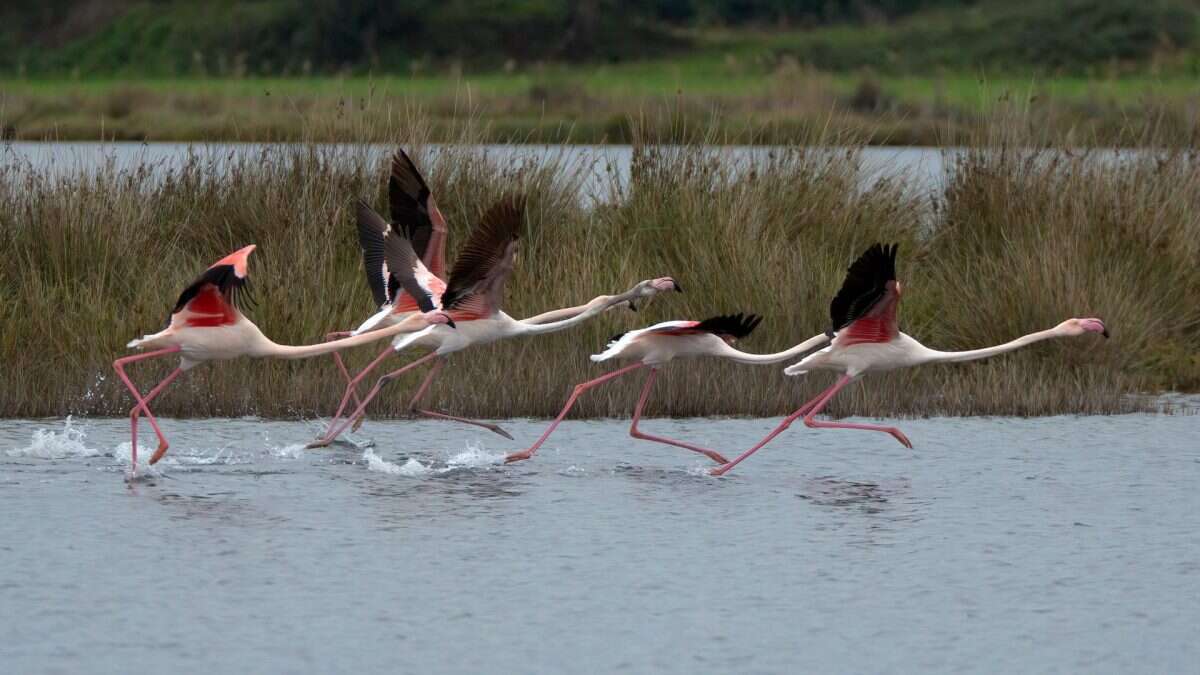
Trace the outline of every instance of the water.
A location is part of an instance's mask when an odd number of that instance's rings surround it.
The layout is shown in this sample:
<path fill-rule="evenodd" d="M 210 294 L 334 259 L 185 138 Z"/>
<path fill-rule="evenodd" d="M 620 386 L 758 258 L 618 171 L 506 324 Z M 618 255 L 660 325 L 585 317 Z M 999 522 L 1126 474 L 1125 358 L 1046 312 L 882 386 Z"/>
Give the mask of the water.
<path fill-rule="evenodd" d="M 271 144 L 249 143 L 210 143 L 204 144 L 116 142 L 7 142 L 0 146 L 0 163 L 30 167 L 38 171 L 61 172 L 92 170 L 109 165 L 117 169 L 129 171 L 144 167 L 157 172 L 180 166 L 192 152 L 220 169 L 237 153 L 256 155 Z M 474 146 L 477 150 L 486 153 L 506 165 L 557 158 L 568 173 L 580 168 L 583 178 L 580 193 L 586 200 L 601 201 L 608 199 L 609 169 L 622 181 L 629 181 L 633 147 L 626 145 L 522 145 L 498 144 Z M 901 180 L 912 189 L 924 194 L 935 194 L 944 186 L 946 161 L 960 154 L 962 150 L 924 147 L 865 147 L 857 151 L 864 188 L 881 179 Z M 766 146 L 732 146 L 719 149 L 734 163 L 763 159 L 777 148 Z M 395 148 L 383 145 L 341 146 L 343 150 L 361 150 L 374 161 L 380 161 Z M 844 148 L 826 148 L 827 152 L 841 156 L 848 151 Z M 434 145 L 430 149 L 436 154 L 440 146 Z"/>
<path fill-rule="evenodd" d="M 1130 416 L 1024 419 L 933 419 L 901 422 L 917 449 L 909 451 L 882 434 L 794 428 L 728 477 L 709 478 L 699 457 L 678 449 L 629 439 L 624 421 L 567 422 L 534 461 L 508 467 L 498 463 L 513 444 L 485 432 L 441 422 L 369 422 L 354 440 L 376 445 L 303 451 L 317 424 L 252 420 L 163 421 L 175 445 L 159 471 L 131 484 L 122 479 L 129 451 L 125 420 L 0 421 L 0 660 L 6 672 L 643 672 L 698 673 L 998 671 L 1184 672 L 1200 660 L 1200 527 L 1199 416 Z M 770 428 L 772 420 L 650 420 L 646 430 L 710 443 L 723 451 L 743 448 Z M 545 423 L 519 420 L 505 423 L 518 439 L 530 441 Z"/>

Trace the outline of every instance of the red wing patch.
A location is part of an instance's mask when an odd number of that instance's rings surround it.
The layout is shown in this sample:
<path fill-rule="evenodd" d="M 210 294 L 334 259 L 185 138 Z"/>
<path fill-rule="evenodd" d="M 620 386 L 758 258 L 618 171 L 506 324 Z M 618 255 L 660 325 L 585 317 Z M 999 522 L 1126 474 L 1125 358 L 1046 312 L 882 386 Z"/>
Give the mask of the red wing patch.
<path fill-rule="evenodd" d="M 238 318 L 235 309 L 225 299 L 215 284 L 205 284 L 185 306 L 181 311 L 184 317 L 186 325 L 190 327 L 213 327 L 234 324 Z"/>

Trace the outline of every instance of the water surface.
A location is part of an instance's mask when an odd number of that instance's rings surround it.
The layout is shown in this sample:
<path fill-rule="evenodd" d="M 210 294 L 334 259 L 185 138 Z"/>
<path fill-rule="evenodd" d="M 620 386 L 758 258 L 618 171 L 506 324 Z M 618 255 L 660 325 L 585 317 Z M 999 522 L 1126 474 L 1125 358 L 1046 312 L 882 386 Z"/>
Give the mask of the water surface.
<path fill-rule="evenodd" d="M 727 478 L 708 477 L 701 458 L 683 450 L 629 439 L 624 421 L 568 421 L 535 461 L 505 467 L 497 462 L 514 445 L 486 432 L 438 422 L 369 422 L 354 440 L 376 445 L 304 451 L 316 424 L 249 420 L 162 421 L 175 446 L 159 470 L 131 484 L 122 479 L 129 451 L 126 420 L 0 421 L 0 660 L 6 672 L 637 672 L 700 673 L 1004 671 L 1183 672 L 1200 661 L 1200 495 L 1200 416 L 1126 416 L 1025 419 L 929 419 L 900 423 L 917 448 L 909 451 L 879 433 L 794 428 Z M 768 431 L 774 420 L 648 420 L 645 430 L 705 442 L 732 453 Z M 515 420 L 504 424 L 520 441 L 531 441 L 544 422 Z"/>

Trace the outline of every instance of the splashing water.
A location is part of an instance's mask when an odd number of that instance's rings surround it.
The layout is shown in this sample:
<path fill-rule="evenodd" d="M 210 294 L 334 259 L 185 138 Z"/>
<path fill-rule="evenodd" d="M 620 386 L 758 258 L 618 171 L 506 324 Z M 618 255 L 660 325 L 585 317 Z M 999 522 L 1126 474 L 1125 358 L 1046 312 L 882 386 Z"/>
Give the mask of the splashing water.
<path fill-rule="evenodd" d="M 86 434 L 83 429 L 75 427 L 71 416 L 67 416 L 64 427 L 61 431 L 43 428 L 33 431 L 30 445 L 22 448 L 8 450 L 6 454 L 11 457 L 27 457 L 41 459 L 58 459 L 84 457 L 94 457 L 102 455 L 101 451 L 87 447 L 85 443 Z"/>
<path fill-rule="evenodd" d="M 469 444 L 466 450 L 452 455 L 446 459 L 444 467 L 435 468 L 433 463 L 426 464 L 414 458 L 410 458 L 402 465 L 384 459 L 375 453 L 373 448 L 368 447 L 363 454 L 363 459 L 367 464 L 368 470 L 387 474 L 414 477 L 445 474 L 453 471 L 502 465 L 505 457 L 505 453 L 489 453 L 480 447 Z"/>

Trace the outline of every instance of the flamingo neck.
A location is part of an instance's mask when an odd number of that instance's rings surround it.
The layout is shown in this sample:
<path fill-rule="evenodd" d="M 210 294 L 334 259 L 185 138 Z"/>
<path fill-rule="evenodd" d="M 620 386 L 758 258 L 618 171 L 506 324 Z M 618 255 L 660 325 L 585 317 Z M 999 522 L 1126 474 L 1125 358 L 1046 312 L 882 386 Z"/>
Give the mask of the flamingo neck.
<path fill-rule="evenodd" d="M 925 348 L 920 362 L 927 363 L 937 363 L 962 362 L 982 359 L 1016 350 L 1034 343 L 1062 336 L 1057 330 L 1053 328 L 1028 334 L 1003 344 L 980 349 L 961 351 L 941 351 Z"/>
<path fill-rule="evenodd" d="M 318 356 L 379 341 L 383 339 L 427 325 L 423 320 L 415 321 L 420 316 L 414 316 L 392 326 L 341 339 L 308 345 L 286 345 L 275 343 L 265 336 L 261 336 L 260 344 L 254 352 L 255 356 L 292 360 Z"/>
<path fill-rule="evenodd" d="M 766 354 L 754 354 L 741 351 L 725 343 L 723 349 L 718 352 L 719 356 L 743 363 L 756 364 L 764 364 L 775 363 L 793 358 L 828 343 L 830 339 L 826 334 L 822 333 L 812 337 L 784 351 Z"/>
<path fill-rule="evenodd" d="M 584 305 L 550 311 L 516 322 L 520 327 L 520 333 L 525 335 L 549 333 L 563 330 L 584 322 L 619 304 L 641 297 L 639 287 L 635 287 L 621 294 L 606 296 L 598 296 Z"/>

